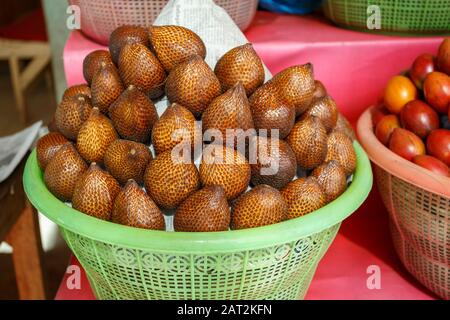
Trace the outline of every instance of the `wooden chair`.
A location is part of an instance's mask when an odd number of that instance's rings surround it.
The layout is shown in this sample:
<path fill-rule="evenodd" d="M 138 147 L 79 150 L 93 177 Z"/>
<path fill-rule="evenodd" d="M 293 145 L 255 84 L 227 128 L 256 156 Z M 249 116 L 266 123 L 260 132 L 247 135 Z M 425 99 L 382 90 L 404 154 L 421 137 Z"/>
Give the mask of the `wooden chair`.
<path fill-rule="evenodd" d="M 26 157 L 24 158 L 8 179 L 0 183 L 0 242 L 5 241 L 11 245 L 13 249 L 13 258 L 17 287 L 20 299 L 46 299 L 46 288 L 44 278 L 44 270 L 42 260 L 43 251 L 41 243 L 38 218 L 36 211 L 28 201 L 23 189 L 22 178 Z"/>
<path fill-rule="evenodd" d="M 25 91 L 41 72 L 50 64 L 51 58 L 51 52 L 49 44 L 47 42 L 37 41 L 27 41 L 4 39 L 0 38 L 0 59 L 8 61 L 10 69 L 12 85 L 16 102 L 16 105 L 20 113 L 22 123 L 26 123 L 27 115 L 25 95 Z M 20 62 L 24 60 L 31 60 L 29 64 L 21 71 Z"/>

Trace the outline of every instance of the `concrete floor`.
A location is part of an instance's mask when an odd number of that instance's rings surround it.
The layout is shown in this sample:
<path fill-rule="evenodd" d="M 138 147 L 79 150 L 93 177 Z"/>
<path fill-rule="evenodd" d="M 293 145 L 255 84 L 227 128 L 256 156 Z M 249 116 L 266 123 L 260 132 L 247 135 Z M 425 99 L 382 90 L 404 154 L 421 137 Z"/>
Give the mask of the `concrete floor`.
<path fill-rule="evenodd" d="M 22 124 L 20 121 L 19 113 L 16 109 L 9 76 L 8 66 L 4 63 L 0 63 L 0 137 L 14 133 L 39 120 L 43 120 L 45 124 L 49 122 L 54 113 L 56 106 L 53 90 L 42 74 L 31 86 L 27 92 L 26 97 L 28 104 L 27 108 L 28 112 L 28 121 L 26 125 Z M 54 296 L 67 266 L 70 252 L 65 243 L 58 242 L 58 245 L 44 254 L 44 261 L 48 291 L 48 296 L 51 300 Z M 9 299 L 17 299 L 18 295 L 15 283 L 15 278 L 14 271 L 10 254 L 0 254 L 0 300 Z"/>

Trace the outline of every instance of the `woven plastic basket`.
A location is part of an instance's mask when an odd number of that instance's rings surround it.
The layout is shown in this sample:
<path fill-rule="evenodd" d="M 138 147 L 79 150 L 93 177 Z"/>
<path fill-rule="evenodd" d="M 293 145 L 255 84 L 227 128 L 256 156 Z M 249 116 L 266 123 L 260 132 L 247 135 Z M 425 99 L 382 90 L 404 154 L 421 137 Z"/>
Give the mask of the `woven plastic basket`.
<path fill-rule="evenodd" d="M 157 17 L 162 9 L 167 4 L 168 0 L 75 0 L 69 0 L 69 4 L 79 6 L 81 11 L 81 31 L 90 38 L 102 44 L 108 44 L 109 37 L 113 30 L 122 25 L 131 25 L 150 26 Z M 258 4 L 258 0 L 214 0 L 216 4 L 224 8 L 241 30 L 245 30 L 251 22 L 256 12 Z"/>
<path fill-rule="evenodd" d="M 396 155 L 379 142 L 373 132 L 370 108 L 360 118 L 357 126 L 358 136 L 362 145 L 374 164 L 375 177 L 380 194 L 384 203 L 390 214 L 390 229 L 396 251 L 408 271 L 424 285 L 439 296 L 445 299 L 450 299 L 450 178 L 437 175 L 410 162 Z"/>
<path fill-rule="evenodd" d="M 450 0 L 345 0 L 326 0 L 323 7 L 325 15 L 336 24 L 340 26 L 366 32 L 389 33 L 424 34 L 446 34 L 450 33 Z M 369 30 L 367 27 L 367 19 L 372 15 L 372 11 L 368 12 L 369 5 L 375 5 L 379 6 L 381 15 L 381 30 Z"/>
<path fill-rule="evenodd" d="M 97 219 L 76 211 L 53 196 L 44 185 L 42 173 L 38 166 L 35 151 L 29 156 L 24 173 L 24 188 L 30 200 L 36 208 L 59 226 L 65 240 L 85 270 L 96 297 L 100 299 L 295 299 L 304 297 L 318 264 L 333 240 L 343 220 L 358 208 L 366 198 L 372 186 L 372 174 L 369 161 L 359 144 L 355 143 L 357 155 L 357 168 L 352 182 L 344 194 L 326 206 L 308 215 L 273 225 L 251 229 L 222 232 L 194 233 L 155 231 L 128 227 Z"/>

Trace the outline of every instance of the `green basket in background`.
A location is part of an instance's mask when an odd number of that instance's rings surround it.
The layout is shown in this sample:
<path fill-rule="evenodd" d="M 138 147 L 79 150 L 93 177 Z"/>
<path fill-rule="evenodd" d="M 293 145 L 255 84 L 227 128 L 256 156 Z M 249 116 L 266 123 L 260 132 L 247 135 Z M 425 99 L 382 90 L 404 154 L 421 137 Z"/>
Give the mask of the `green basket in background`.
<path fill-rule="evenodd" d="M 423 34 L 450 34 L 450 0 L 326 0 L 323 6 L 325 15 L 336 24 L 340 26 L 365 32 L 410 34 L 414 35 Z M 379 6 L 381 13 L 381 29 L 377 30 L 371 30 L 367 28 L 367 20 L 370 15 L 366 11 L 370 5 L 375 5 Z"/>
<path fill-rule="evenodd" d="M 55 198 L 45 186 L 42 172 L 38 166 L 35 150 L 29 157 L 24 173 L 24 188 L 31 202 L 36 208 L 59 226 L 65 240 L 85 270 L 97 299 L 295 299 L 304 297 L 319 262 L 331 244 L 343 220 L 356 210 L 366 198 L 372 186 L 372 173 L 369 160 L 359 144 L 355 142 L 357 157 L 357 168 L 350 186 L 339 198 L 320 209 L 305 216 L 269 226 L 235 231 L 195 233 L 155 231 L 129 227 L 97 219 L 77 211 Z"/>

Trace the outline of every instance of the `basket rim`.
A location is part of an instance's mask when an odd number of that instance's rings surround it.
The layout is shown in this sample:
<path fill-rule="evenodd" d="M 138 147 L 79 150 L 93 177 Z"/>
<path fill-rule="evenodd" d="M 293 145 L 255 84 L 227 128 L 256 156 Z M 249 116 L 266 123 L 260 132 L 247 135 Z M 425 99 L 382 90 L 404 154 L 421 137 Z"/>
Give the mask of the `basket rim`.
<path fill-rule="evenodd" d="M 435 173 L 419 166 L 397 155 L 381 143 L 376 137 L 373 131 L 372 116 L 371 118 L 372 110 L 377 106 L 373 105 L 366 110 L 359 118 L 357 124 L 357 131 L 358 139 L 368 155 L 371 161 L 384 170 L 397 177 L 415 186 L 450 199 L 450 178 Z"/>
<path fill-rule="evenodd" d="M 357 167 L 351 184 L 339 198 L 323 207 L 307 215 L 272 225 L 249 229 L 215 232 L 202 232 L 196 233 L 159 231 L 142 229 L 121 225 L 98 219 L 77 211 L 55 197 L 47 188 L 43 180 L 43 174 L 37 163 L 36 150 L 33 150 L 27 160 L 23 178 L 24 189 L 31 203 L 45 216 L 62 228 L 93 240 L 129 248 L 163 252 L 202 253 L 235 252 L 239 251 L 260 249 L 294 241 L 313 234 L 318 233 L 339 223 L 357 210 L 367 197 L 371 189 L 373 178 L 369 159 L 360 145 L 355 140 L 354 145 L 357 156 Z"/>

